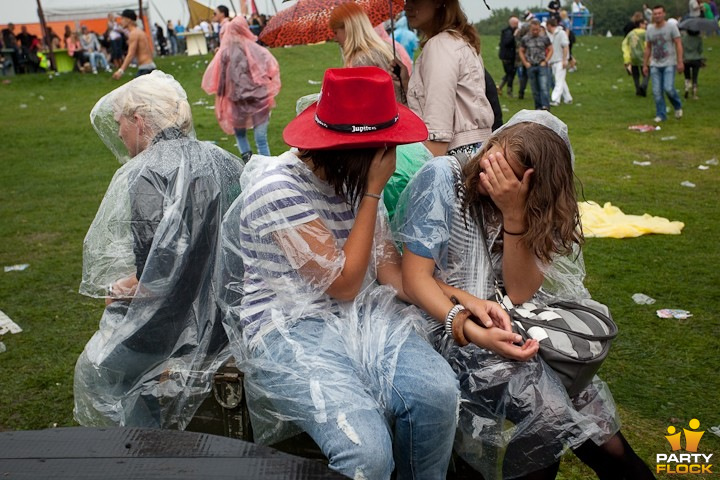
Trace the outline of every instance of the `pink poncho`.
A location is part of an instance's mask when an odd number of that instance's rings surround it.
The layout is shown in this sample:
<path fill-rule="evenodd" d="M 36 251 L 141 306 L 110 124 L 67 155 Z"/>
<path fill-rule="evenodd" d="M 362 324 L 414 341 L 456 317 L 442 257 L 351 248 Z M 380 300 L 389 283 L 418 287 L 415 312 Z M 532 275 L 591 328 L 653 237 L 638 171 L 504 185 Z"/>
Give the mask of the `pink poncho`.
<path fill-rule="evenodd" d="M 216 94 L 215 112 L 220 126 L 225 133 L 233 134 L 235 129 L 247 129 L 267 121 L 271 110 L 275 105 L 274 98 L 281 88 L 279 65 L 277 61 L 268 50 L 256 43 L 257 38 L 250 30 L 247 22 L 243 16 L 237 16 L 223 28 L 223 36 L 219 50 L 210 63 L 202 79 L 202 88 L 209 94 Z"/>

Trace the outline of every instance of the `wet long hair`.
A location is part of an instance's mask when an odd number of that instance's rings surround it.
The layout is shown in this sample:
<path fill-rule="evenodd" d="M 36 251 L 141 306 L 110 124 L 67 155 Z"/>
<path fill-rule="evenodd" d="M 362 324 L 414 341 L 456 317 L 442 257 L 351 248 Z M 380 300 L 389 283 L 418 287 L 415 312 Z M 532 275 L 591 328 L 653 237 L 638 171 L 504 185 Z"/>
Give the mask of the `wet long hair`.
<path fill-rule="evenodd" d="M 489 149 L 495 146 L 502 150 L 506 158 L 513 158 L 525 167 L 534 169 L 530 179 L 528 194 L 525 209 L 527 228 L 521 239 L 538 258 L 545 263 L 549 263 L 555 255 L 567 255 L 572 253 L 574 244 L 582 244 L 584 240 L 580 224 L 580 217 L 577 201 L 571 156 L 568 146 L 562 138 L 550 129 L 537 123 L 523 122 L 503 129 L 484 144 L 480 152 L 465 164 L 463 171 L 465 180 L 466 196 L 463 208 L 467 211 L 480 205 L 486 205 L 499 211 L 490 198 L 481 194 L 478 189 L 481 160 Z"/>
<path fill-rule="evenodd" d="M 356 206 L 359 198 L 366 192 L 368 175 L 371 163 L 378 148 L 362 148 L 360 149 L 316 150 L 301 150 L 298 155 L 302 158 L 308 158 L 312 161 L 314 173 L 322 169 L 326 180 L 334 189 L 335 193 L 351 205 Z"/>
<path fill-rule="evenodd" d="M 442 32 L 447 31 L 452 34 L 461 38 L 474 48 L 477 53 L 480 54 L 480 39 L 478 34 L 474 27 L 469 21 L 458 0 L 434 0 L 435 4 L 442 3 L 443 6 L 437 7 L 430 32 L 423 32 L 426 36 L 422 43 L 423 46 L 432 37 Z"/>

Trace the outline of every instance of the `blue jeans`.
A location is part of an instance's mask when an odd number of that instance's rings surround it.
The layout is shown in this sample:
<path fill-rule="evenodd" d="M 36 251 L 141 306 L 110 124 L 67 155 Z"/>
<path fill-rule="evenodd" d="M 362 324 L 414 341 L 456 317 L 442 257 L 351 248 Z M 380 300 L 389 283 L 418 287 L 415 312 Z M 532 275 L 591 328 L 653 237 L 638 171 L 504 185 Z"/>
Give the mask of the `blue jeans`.
<path fill-rule="evenodd" d="M 91 64 L 93 71 L 97 71 L 97 64 L 99 60 L 100 66 L 102 69 L 109 69 L 108 64 L 106 59 L 104 55 L 100 52 L 88 52 L 89 60 Z"/>
<path fill-rule="evenodd" d="M 288 338 L 292 338 L 294 345 L 276 331 L 266 334 L 261 345 L 254 350 L 252 362 L 257 362 L 262 368 L 253 368 L 246 380 L 249 404 L 254 416 L 263 413 L 255 411 L 254 401 L 270 403 L 273 411 L 269 412 L 270 428 L 274 428 L 278 418 L 290 419 L 313 438 L 328 459 L 330 468 L 352 478 L 389 479 L 394 469 L 398 479 L 445 479 L 454 440 L 459 397 L 458 382 L 448 363 L 424 340 L 412 331 L 401 346 L 386 342 L 383 355 L 369 360 L 370 367 L 358 368 L 358 360 L 351 357 L 345 346 L 345 339 L 323 320 L 303 319 L 289 328 Z M 386 401 L 377 401 L 384 395 L 380 390 L 388 392 Z M 393 353 L 399 348 L 396 363 Z"/>
<path fill-rule="evenodd" d="M 652 83 L 652 91 L 655 103 L 656 111 L 656 116 L 664 120 L 667 118 L 667 112 L 664 94 L 668 94 L 667 95 L 676 112 L 683 107 L 678 93 L 674 86 L 676 67 L 674 64 L 669 66 L 662 67 L 650 66 L 650 76 Z"/>
<path fill-rule="evenodd" d="M 534 99 L 535 109 L 549 108 L 549 90 L 548 77 L 549 79 L 548 67 L 544 66 L 536 65 L 528 68 L 527 73 Z"/>
<path fill-rule="evenodd" d="M 269 119 L 268 121 L 254 126 L 254 138 L 258 153 L 262 155 L 270 156 L 270 152 L 267 137 L 267 132 L 269 123 Z M 241 154 L 244 154 L 252 151 L 250 144 L 247 138 L 247 129 L 235 129 L 235 134 L 237 141 L 237 145 Z"/>

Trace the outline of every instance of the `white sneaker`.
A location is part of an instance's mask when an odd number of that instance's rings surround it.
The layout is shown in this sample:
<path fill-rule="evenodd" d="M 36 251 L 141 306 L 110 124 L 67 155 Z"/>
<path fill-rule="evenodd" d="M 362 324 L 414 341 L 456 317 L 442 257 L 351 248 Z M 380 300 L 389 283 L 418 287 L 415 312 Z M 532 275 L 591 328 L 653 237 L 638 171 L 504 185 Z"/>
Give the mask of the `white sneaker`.
<path fill-rule="evenodd" d="M 550 102 L 550 106 L 551 106 L 555 107 L 560 105 L 560 103 L 558 102 Z"/>
<path fill-rule="evenodd" d="M 97 75 L 98 73 L 99 72 L 95 69 L 93 69 L 92 72 L 93 74 Z"/>
<path fill-rule="evenodd" d="M 681 109 L 677 109 L 675 112 L 675 118 L 677 119 L 681 119 L 683 115 L 683 110 Z"/>
<path fill-rule="evenodd" d="M 657 123 L 663 122 L 664 120 L 664 119 L 658 116 L 656 116 L 653 121 Z"/>

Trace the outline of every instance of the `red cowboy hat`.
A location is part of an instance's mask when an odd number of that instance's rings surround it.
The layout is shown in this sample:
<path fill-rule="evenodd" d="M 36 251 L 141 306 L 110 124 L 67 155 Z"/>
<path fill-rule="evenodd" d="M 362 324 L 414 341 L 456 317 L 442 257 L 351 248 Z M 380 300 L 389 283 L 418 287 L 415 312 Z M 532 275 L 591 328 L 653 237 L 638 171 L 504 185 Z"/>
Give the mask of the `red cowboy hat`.
<path fill-rule="evenodd" d="M 428 131 L 423 121 L 408 108 L 396 102 L 392 79 L 387 72 L 377 67 L 329 68 L 325 73 L 319 100 L 312 104 L 286 126 L 283 132 L 283 139 L 288 145 L 302 149 L 312 150 L 358 148 L 376 148 L 425 141 L 428 137 Z"/>

